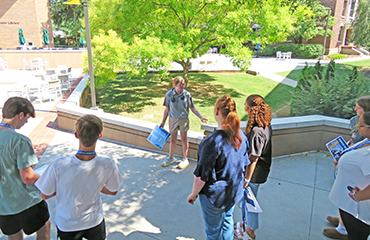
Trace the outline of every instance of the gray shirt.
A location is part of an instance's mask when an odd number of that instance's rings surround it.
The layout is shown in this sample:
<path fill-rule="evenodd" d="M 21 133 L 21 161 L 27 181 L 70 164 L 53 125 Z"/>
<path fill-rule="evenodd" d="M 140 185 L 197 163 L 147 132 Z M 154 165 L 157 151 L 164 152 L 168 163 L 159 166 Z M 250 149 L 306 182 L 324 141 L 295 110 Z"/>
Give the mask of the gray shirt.
<path fill-rule="evenodd" d="M 188 118 L 189 114 L 189 108 L 193 108 L 194 104 L 191 95 L 185 88 L 181 94 L 177 94 L 175 90 L 175 88 L 172 88 L 174 89 L 169 90 L 166 94 L 163 105 L 169 108 L 169 117 L 180 118 Z"/>

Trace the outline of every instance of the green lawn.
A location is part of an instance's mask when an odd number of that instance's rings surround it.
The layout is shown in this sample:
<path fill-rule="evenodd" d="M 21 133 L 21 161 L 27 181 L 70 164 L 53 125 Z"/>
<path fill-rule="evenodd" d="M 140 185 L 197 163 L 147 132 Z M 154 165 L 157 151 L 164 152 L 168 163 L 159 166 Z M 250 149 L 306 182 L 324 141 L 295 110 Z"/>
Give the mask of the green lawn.
<path fill-rule="evenodd" d="M 290 104 L 292 87 L 281 84 L 262 77 L 249 75 L 244 73 L 225 74 L 217 73 L 191 73 L 189 76 L 189 86 L 185 88 L 191 93 L 196 107 L 202 115 L 208 119 L 210 123 L 215 123 L 213 115 L 214 104 L 219 97 L 225 94 L 229 95 L 236 101 L 239 117 L 244 120 L 246 119 L 244 108 L 244 104 L 246 97 L 250 94 L 259 94 L 265 97 L 267 102 L 271 107 L 273 112 L 285 107 Z M 106 112 L 112 113 L 143 120 L 154 122 L 159 124 L 162 119 L 164 109 L 163 102 L 165 94 L 168 90 L 172 88 L 172 83 L 168 80 L 161 82 L 156 75 L 149 74 L 146 76 L 127 79 L 125 75 L 119 75 L 116 80 L 110 82 L 102 88 L 97 90 L 97 98 L 98 106 Z M 201 121 L 192 113 L 190 113 L 190 129 L 196 131 L 200 131 Z M 175 76 L 171 75 L 169 79 Z"/>
<path fill-rule="evenodd" d="M 358 67 L 359 68 L 370 68 L 370 59 L 366 60 L 364 60 L 351 62 L 339 64 L 336 64 L 336 74 L 337 76 L 346 75 L 350 74 L 354 66 Z M 296 70 L 288 71 L 277 73 L 277 74 L 294 80 L 298 81 L 301 73 L 301 69 Z M 324 69 L 326 69 L 326 66 L 324 66 Z"/>

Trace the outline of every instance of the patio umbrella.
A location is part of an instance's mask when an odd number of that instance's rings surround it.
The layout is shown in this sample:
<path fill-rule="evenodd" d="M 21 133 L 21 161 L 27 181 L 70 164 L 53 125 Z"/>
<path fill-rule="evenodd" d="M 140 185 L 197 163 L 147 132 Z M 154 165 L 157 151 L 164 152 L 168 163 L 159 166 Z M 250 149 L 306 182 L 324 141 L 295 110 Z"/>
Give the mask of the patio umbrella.
<path fill-rule="evenodd" d="M 82 44 L 80 45 L 85 46 L 86 45 L 85 34 L 84 30 L 81 28 L 80 27 L 79 34 L 80 32 L 80 37 L 79 44 Z"/>
<path fill-rule="evenodd" d="M 19 29 L 19 41 L 20 45 L 24 45 L 26 42 L 25 38 L 23 34 L 23 30 L 20 28 Z"/>
<path fill-rule="evenodd" d="M 49 45 L 50 42 L 49 37 L 47 33 L 47 30 L 44 28 L 43 32 L 44 31 L 43 37 L 44 43 L 45 45 Z"/>

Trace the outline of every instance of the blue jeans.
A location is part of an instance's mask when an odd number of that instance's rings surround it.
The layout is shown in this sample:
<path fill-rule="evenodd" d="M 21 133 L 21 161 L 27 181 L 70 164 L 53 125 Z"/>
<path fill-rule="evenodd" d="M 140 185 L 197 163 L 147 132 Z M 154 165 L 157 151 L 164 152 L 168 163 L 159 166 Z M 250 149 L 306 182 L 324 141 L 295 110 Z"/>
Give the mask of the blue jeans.
<path fill-rule="evenodd" d="M 254 230 L 258 229 L 259 225 L 259 220 L 258 213 L 253 213 L 247 212 L 247 227 L 253 230 Z M 257 200 L 258 200 L 257 195 L 257 194 L 260 184 L 254 183 L 249 183 L 249 185 L 251 189 Z"/>
<path fill-rule="evenodd" d="M 233 230 L 234 232 L 233 214 L 235 203 L 231 208 L 227 209 L 216 208 L 208 199 L 205 194 L 199 194 L 199 198 L 201 206 L 207 236 L 207 240 L 233 240 Z"/>

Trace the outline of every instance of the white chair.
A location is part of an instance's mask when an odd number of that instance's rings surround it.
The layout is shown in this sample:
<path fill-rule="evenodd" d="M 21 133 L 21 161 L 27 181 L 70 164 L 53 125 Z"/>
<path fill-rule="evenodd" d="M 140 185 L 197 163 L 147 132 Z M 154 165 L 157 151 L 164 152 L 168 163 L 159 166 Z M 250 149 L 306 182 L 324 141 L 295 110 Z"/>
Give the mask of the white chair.
<path fill-rule="evenodd" d="M 6 58 L 2 59 L 1 63 L 0 61 L 2 69 L 5 70 L 9 70 L 8 64 L 7 63 L 7 59 Z"/>
<path fill-rule="evenodd" d="M 206 67 L 206 61 L 199 61 L 198 70 L 204 70 Z"/>
<path fill-rule="evenodd" d="M 72 67 L 68 67 L 67 71 L 68 75 L 70 78 L 71 80 L 72 78 Z"/>
<path fill-rule="evenodd" d="M 45 93 L 47 82 L 46 80 L 45 82 L 45 76 L 43 75 L 35 75 L 31 77 L 28 82 L 28 90 L 29 94 L 31 94 L 36 93 L 38 97 L 40 104 L 45 98 Z"/>
<path fill-rule="evenodd" d="M 15 96 L 20 97 L 26 98 L 26 99 L 30 100 L 28 91 L 28 87 L 27 83 L 19 83 L 15 85 L 14 86 L 11 90 L 6 91 L 8 92 L 7 93 L 8 98 L 11 97 Z"/>
<path fill-rule="evenodd" d="M 282 52 L 281 51 L 277 51 L 276 54 L 277 61 L 278 59 L 279 61 L 282 57 Z"/>
<path fill-rule="evenodd" d="M 30 65 L 26 59 L 24 58 L 22 58 L 23 68 L 24 71 L 26 69 L 24 68 L 28 65 L 29 67 Z"/>
<path fill-rule="evenodd" d="M 287 52 L 286 59 L 291 59 L 292 57 L 292 52 Z"/>
<path fill-rule="evenodd" d="M 68 74 L 64 74 L 62 75 L 57 75 L 57 77 L 60 81 L 61 86 L 62 85 L 66 85 L 68 90 L 71 91 L 71 82 Z"/>
<path fill-rule="evenodd" d="M 57 78 L 57 74 L 55 69 L 46 69 L 45 72 L 47 79 L 48 80 L 56 80 Z"/>
<path fill-rule="evenodd" d="M 30 66 L 31 70 L 38 70 L 42 69 L 42 65 L 41 67 L 40 63 L 38 59 L 32 59 L 30 62 Z"/>
<path fill-rule="evenodd" d="M 46 61 L 41 65 L 45 66 L 45 70 L 46 68 L 50 68 L 49 63 L 49 59 L 48 58 L 44 60 Z"/>
<path fill-rule="evenodd" d="M 55 94 L 56 98 L 54 99 L 57 100 L 57 95 L 59 92 L 60 96 L 61 97 L 62 97 L 61 84 L 61 83 L 59 79 L 55 80 L 49 80 L 47 86 L 47 90 L 49 97 L 49 101 L 51 101 L 51 97 L 50 96 L 51 94 Z"/>

